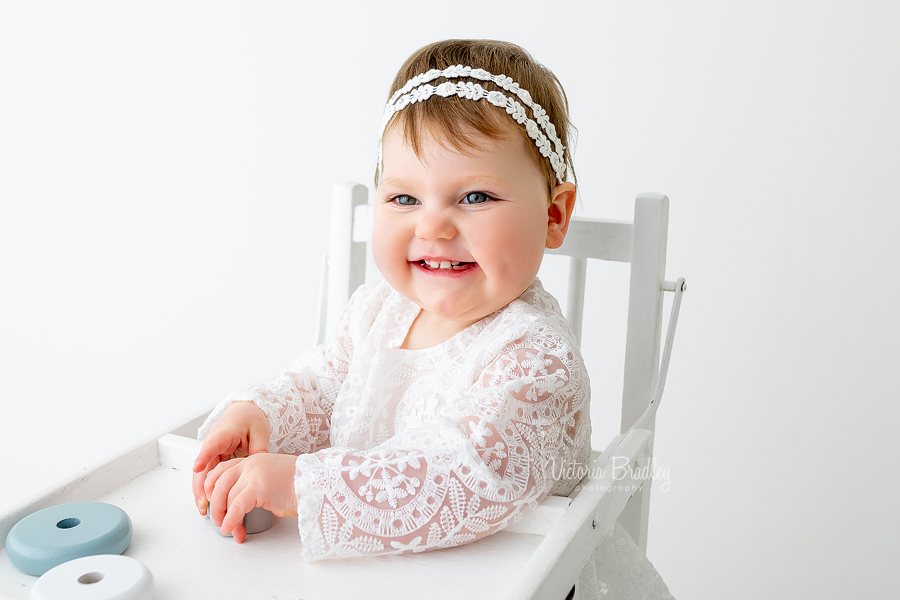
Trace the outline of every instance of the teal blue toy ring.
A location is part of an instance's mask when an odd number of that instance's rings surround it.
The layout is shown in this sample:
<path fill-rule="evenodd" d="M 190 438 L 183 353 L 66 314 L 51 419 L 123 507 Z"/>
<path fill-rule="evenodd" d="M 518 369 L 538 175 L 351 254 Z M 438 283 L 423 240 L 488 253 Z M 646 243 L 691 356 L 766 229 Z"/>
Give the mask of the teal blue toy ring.
<path fill-rule="evenodd" d="M 81 557 L 103 554 L 121 554 L 129 546 L 133 533 L 132 521 L 124 511 L 113 505 L 97 502 L 79 502 L 54 506 L 36 512 L 19 521 L 8 533 L 5 549 L 11 563 L 25 573 L 38 576 L 60 564 Z"/>

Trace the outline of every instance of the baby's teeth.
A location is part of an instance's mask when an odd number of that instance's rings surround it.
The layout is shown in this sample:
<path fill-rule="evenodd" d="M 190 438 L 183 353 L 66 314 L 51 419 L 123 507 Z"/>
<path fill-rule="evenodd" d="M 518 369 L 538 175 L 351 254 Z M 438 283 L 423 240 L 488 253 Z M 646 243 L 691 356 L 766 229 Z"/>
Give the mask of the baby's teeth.
<path fill-rule="evenodd" d="M 426 260 L 420 261 L 432 269 L 452 269 L 458 267 L 463 263 L 460 262 L 455 262 L 443 260 L 444 261 Z"/>

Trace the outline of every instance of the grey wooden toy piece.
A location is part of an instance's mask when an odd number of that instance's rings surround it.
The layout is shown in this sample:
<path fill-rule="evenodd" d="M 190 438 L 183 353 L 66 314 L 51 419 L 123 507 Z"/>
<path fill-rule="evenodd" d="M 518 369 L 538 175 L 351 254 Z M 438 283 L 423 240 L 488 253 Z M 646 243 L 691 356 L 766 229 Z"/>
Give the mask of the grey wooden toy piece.
<path fill-rule="evenodd" d="M 243 524 L 247 534 L 251 534 L 260 533 L 271 529 L 274 523 L 274 517 L 273 513 L 263 508 L 258 507 L 253 509 L 244 516 Z M 233 537 L 229 533 L 226 537 Z"/>
<path fill-rule="evenodd" d="M 261 533 L 270 529 L 274 523 L 274 514 L 265 509 L 257 507 L 246 514 L 243 520 L 243 524 L 247 534 Z"/>

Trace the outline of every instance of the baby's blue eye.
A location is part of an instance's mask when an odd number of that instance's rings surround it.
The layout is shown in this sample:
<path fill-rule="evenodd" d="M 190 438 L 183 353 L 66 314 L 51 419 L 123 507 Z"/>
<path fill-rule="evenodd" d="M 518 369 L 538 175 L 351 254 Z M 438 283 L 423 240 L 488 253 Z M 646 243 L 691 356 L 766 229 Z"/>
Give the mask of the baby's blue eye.
<path fill-rule="evenodd" d="M 414 198 L 410 196 L 406 195 L 400 195 L 393 198 L 392 197 L 392 201 L 399 205 L 404 206 L 410 206 L 418 204 L 418 201 Z"/>
<path fill-rule="evenodd" d="M 467 194 L 464 198 L 462 202 L 464 204 L 479 204 L 487 202 L 491 199 L 487 194 L 480 192 L 472 192 Z"/>

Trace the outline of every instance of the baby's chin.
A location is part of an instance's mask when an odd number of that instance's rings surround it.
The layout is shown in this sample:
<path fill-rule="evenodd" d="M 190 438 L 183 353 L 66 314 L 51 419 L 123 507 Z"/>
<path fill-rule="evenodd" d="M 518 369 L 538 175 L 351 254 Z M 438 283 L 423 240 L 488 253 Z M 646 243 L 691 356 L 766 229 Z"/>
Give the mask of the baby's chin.
<path fill-rule="evenodd" d="M 393 289 L 416 305 L 437 323 L 441 322 L 448 325 L 452 323 L 465 327 L 502 309 L 521 296 L 533 282 L 536 275 L 529 277 L 519 276 L 516 281 L 501 277 L 491 277 L 483 272 L 479 263 L 468 263 L 474 266 L 456 270 L 450 269 L 438 271 L 409 262 L 408 267 L 409 271 L 397 273 L 389 270 L 381 270 L 382 276 Z"/>
<path fill-rule="evenodd" d="M 489 302 L 472 302 L 468 303 L 454 299 L 430 300 L 426 298 L 418 298 L 411 300 L 416 304 L 426 313 L 436 320 L 451 323 L 456 323 L 460 326 L 465 327 L 487 317 L 504 308 L 522 294 L 517 294 L 508 297 L 496 296 L 491 297 Z"/>

